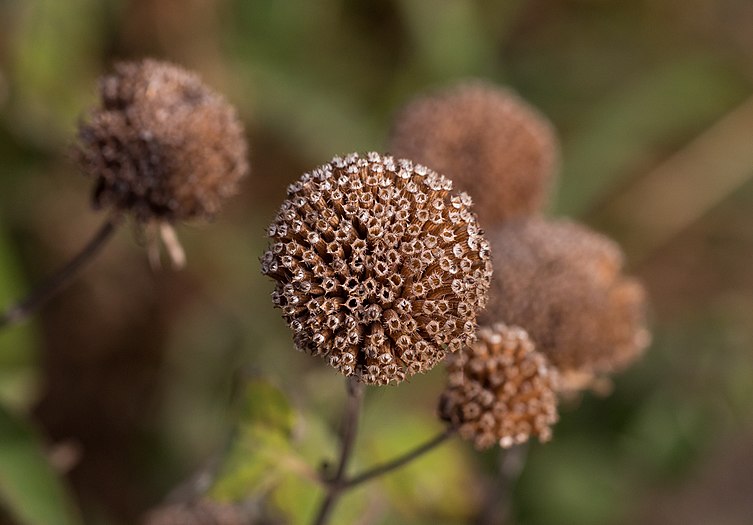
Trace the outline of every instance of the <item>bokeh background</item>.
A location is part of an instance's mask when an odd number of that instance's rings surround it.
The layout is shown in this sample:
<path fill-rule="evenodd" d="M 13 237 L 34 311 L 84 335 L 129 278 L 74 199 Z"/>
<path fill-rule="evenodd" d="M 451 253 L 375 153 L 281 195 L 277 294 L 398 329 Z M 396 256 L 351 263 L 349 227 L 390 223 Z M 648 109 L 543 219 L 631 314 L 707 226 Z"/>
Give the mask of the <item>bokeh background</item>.
<path fill-rule="evenodd" d="M 169 59 L 194 69 L 237 106 L 247 126 L 253 168 L 240 193 L 212 224 L 179 227 L 190 261 L 183 272 L 150 270 L 139 233 L 125 228 L 77 282 L 53 300 L 28 324 L 0 332 L 0 524 L 130 524 L 172 492 L 180 497 L 213 479 L 212 498 L 242 501 L 250 514 L 295 523 L 307 522 L 321 493 L 309 476 L 337 449 L 337 424 L 344 397 L 343 380 L 321 361 L 294 352 L 286 327 L 268 298 L 273 285 L 258 274 L 266 227 L 291 180 L 337 153 L 383 149 L 393 113 L 414 95 L 463 78 L 481 77 L 513 88 L 552 119 L 562 140 L 561 176 L 550 213 L 574 217 L 618 240 L 626 250 L 630 271 L 643 279 L 651 295 L 654 342 L 643 360 L 616 379 L 611 396 L 587 395 L 564 404 L 552 443 L 530 447 L 519 482 L 500 489 L 497 451 L 478 455 L 467 443 L 451 442 L 402 471 L 346 495 L 337 510 L 335 523 L 446 524 L 501 522 L 536 525 L 750 523 L 753 512 L 753 148 L 753 4 L 748 0 L 176 0 L 0 0 L 0 305 L 8 304 L 73 255 L 105 218 L 90 209 L 90 182 L 78 173 L 68 155 L 78 120 L 96 100 L 96 79 L 117 59 L 150 56 Z M 433 412 L 445 375 L 438 369 L 405 385 L 369 390 L 354 470 L 394 456 L 442 430 Z"/>

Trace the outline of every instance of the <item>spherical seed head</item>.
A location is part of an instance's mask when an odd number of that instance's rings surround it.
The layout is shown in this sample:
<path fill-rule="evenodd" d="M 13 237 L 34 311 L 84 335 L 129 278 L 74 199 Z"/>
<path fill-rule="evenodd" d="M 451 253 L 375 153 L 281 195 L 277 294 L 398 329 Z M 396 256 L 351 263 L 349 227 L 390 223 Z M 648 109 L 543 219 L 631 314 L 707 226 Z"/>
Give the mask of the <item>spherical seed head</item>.
<path fill-rule="evenodd" d="M 491 270 L 489 247 L 470 208 L 472 199 L 466 194 L 453 194 L 451 180 L 423 166 L 370 152 L 365 158 L 352 154 L 332 161 L 303 176 L 288 188 L 288 197 L 268 231 L 272 243 L 262 259 L 262 272 L 277 281 L 273 300 L 292 329 L 297 349 L 324 357 L 336 370 L 370 384 L 386 384 L 432 368 L 448 351 L 453 352 L 474 339 L 477 312 L 485 305 Z"/>
<path fill-rule="evenodd" d="M 117 64 L 113 73 L 100 79 L 101 106 L 92 111 L 87 122 L 81 124 L 74 154 L 84 172 L 96 178 L 93 200 L 96 207 L 108 207 L 131 213 L 142 223 L 152 219 L 172 221 L 211 216 L 219 211 L 222 199 L 236 193 L 238 180 L 248 172 L 247 145 L 243 129 L 234 109 L 218 94 L 203 84 L 197 75 L 172 64 L 151 60 Z"/>
<path fill-rule="evenodd" d="M 484 314 L 484 322 L 504 322 L 524 327 L 537 346 L 560 371 L 562 377 L 578 377 L 582 387 L 584 374 L 595 376 L 624 368 L 641 354 L 649 342 L 645 316 L 645 291 L 636 280 L 622 276 L 623 254 L 615 242 L 584 227 L 568 221 L 548 221 L 532 218 L 507 224 L 491 234 L 490 239 L 493 248 L 495 273 L 492 283 L 488 308 Z"/>
<path fill-rule="evenodd" d="M 545 118 L 512 92 L 483 82 L 469 82 L 419 98 L 408 104 L 396 117 L 391 136 L 391 152 L 395 155 L 415 159 L 450 177 L 460 190 L 468 192 L 474 199 L 481 226 L 489 228 L 513 217 L 524 216 L 539 212 L 546 201 L 557 164 L 558 151 L 557 140 L 552 126 Z"/>
<path fill-rule="evenodd" d="M 478 340 L 457 353 L 448 357 L 448 385 L 440 398 L 439 409 L 440 417 L 458 430 L 462 438 L 472 441 L 478 449 L 485 449 L 497 443 L 504 448 L 527 441 L 532 436 L 537 436 L 541 442 L 549 441 L 552 434 L 551 427 L 558 419 L 556 390 L 557 374 L 544 355 L 536 351 L 526 332 L 520 328 L 497 324 L 479 329 Z"/>

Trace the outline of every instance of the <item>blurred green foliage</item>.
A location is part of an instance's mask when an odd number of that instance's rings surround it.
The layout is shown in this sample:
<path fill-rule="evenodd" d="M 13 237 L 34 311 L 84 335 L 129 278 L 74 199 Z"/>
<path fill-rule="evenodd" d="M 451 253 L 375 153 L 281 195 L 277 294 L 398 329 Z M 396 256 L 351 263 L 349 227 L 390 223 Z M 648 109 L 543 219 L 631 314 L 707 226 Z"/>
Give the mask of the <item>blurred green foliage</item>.
<path fill-rule="evenodd" d="M 620 240 L 646 237 L 640 203 L 615 227 L 610 212 L 612 204 L 639 182 L 648 182 L 665 160 L 680 152 L 708 171 L 708 177 L 679 192 L 717 193 L 716 167 L 726 161 L 723 147 L 695 159 L 689 144 L 743 104 L 753 91 L 753 8 L 747 0 L 555 0 L 474 1 L 470 0 L 211 0 L 187 2 L 164 0 L 0 0 L 0 305 L 7 304 L 84 243 L 99 218 L 86 207 L 88 188 L 67 157 L 76 122 L 96 95 L 95 79 L 116 59 L 151 55 L 174 60 L 196 69 L 238 106 L 248 126 L 253 170 L 241 193 L 212 225 L 181 228 L 190 263 L 183 273 L 149 271 L 138 244 L 121 235 L 81 280 L 48 305 L 34 322 L 0 333 L 0 400 L 15 410 L 0 412 L 0 504 L 10 523 L 77 523 L 69 508 L 80 507 L 86 524 L 129 524 L 213 457 L 222 457 L 210 494 L 221 499 L 262 504 L 265 515 L 300 523 L 309 520 L 323 492 L 313 479 L 322 463 L 336 459 L 338 419 L 345 395 L 341 379 L 319 360 L 294 352 L 290 335 L 267 297 L 271 287 L 257 271 L 266 225 L 290 181 L 336 153 L 383 148 L 393 113 L 406 101 L 432 87 L 476 75 L 513 87 L 550 117 L 561 135 L 561 177 L 552 210 L 576 216 Z M 631 269 L 646 282 L 653 302 L 654 342 L 645 359 L 617 380 L 610 397 L 590 395 L 564 404 L 553 442 L 531 448 L 522 476 L 512 493 L 512 519 L 521 524 L 671 523 L 655 517 L 664 506 L 681 505 L 700 474 L 733 442 L 750 447 L 753 423 L 753 186 L 748 180 L 708 207 L 690 211 L 695 220 L 645 254 L 626 253 Z M 345 495 L 333 522 L 466 524 L 482 513 L 497 467 L 496 453 L 481 455 L 456 440 L 403 470 Z M 440 369 L 399 387 L 369 390 L 352 470 L 359 471 L 410 449 L 441 429 L 433 414 L 444 376 Z M 66 475 L 57 475 L 46 461 L 49 446 L 71 440 L 81 446 L 81 456 Z M 749 523 L 753 508 L 742 498 L 726 502 L 738 523 Z M 713 509 L 719 489 L 711 486 L 701 508 Z M 674 192 L 667 192 L 666 208 L 675 206 Z M 700 510 L 697 523 L 714 522 Z"/>
<path fill-rule="evenodd" d="M 35 431 L 25 422 L 17 417 L 0 405 L 0 500 L 4 505 L 19 521 L 20 525 L 75 525 L 81 522 L 71 506 L 69 496 L 48 462 Z"/>
<path fill-rule="evenodd" d="M 282 392 L 266 382 L 254 381 L 244 387 L 241 403 L 238 428 L 229 452 L 226 456 L 222 470 L 212 491 L 218 499 L 233 501 L 243 501 L 251 491 L 266 494 L 272 492 L 286 472 L 294 465 L 302 460 L 296 457 L 292 444 L 292 433 L 296 415 Z"/>

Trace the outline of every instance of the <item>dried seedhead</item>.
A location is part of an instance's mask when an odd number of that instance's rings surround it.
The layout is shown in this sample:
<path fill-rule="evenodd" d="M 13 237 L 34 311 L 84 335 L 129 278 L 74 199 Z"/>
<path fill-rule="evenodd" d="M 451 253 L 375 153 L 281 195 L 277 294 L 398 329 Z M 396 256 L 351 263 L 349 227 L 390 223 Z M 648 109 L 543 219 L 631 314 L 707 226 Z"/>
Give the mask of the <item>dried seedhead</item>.
<path fill-rule="evenodd" d="M 466 83 L 417 99 L 406 106 L 396 117 L 391 138 L 391 151 L 394 155 L 415 159 L 450 177 L 459 189 L 467 192 L 473 197 L 481 225 L 488 229 L 512 217 L 530 215 L 540 211 L 547 198 L 557 164 L 557 140 L 551 124 L 538 112 L 510 91 L 479 81 Z"/>
<path fill-rule="evenodd" d="M 642 353 L 649 341 L 645 317 L 645 291 L 636 280 L 622 276 L 623 255 L 618 246 L 607 238 L 569 221 L 548 221 L 532 218 L 503 226 L 489 236 L 494 252 L 495 273 L 492 283 L 488 308 L 484 314 L 484 322 L 503 322 L 523 326 L 537 346 L 560 371 L 564 389 L 570 389 L 566 377 L 576 378 L 579 384 L 571 388 L 586 386 L 584 379 L 624 368 Z"/>
<path fill-rule="evenodd" d="M 556 390 L 557 375 L 543 354 L 536 351 L 526 332 L 520 328 L 497 324 L 479 330 L 478 340 L 457 353 L 448 357 L 448 385 L 441 397 L 439 411 L 441 418 L 457 429 L 462 438 L 473 441 L 477 449 L 485 449 L 497 443 L 504 448 L 527 441 L 531 436 L 537 436 L 541 442 L 550 440 L 552 434 L 551 427 L 558 419 Z"/>
<path fill-rule="evenodd" d="M 116 64 L 114 72 L 100 80 L 101 106 L 92 111 L 87 122 L 81 124 L 74 154 L 84 172 L 96 178 L 93 200 L 96 206 L 110 206 L 117 210 L 131 213 L 142 223 L 153 219 L 171 221 L 211 216 L 219 210 L 222 199 L 236 192 L 238 180 L 248 172 L 247 147 L 243 129 L 234 109 L 218 94 L 203 84 L 197 75 L 171 64 L 152 60 Z"/>
<path fill-rule="evenodd" d="M 491 270 L 489 247 L 479 228 L 468 194 L 452 194 L 452 181 L 423 166 L 370 152 L 365 158 L 352 154 L 332 161 L 303 176 L 288 188 L 288 197 L 268 231 L 271 246 L 262 258 L 262 272 L 278 282 L 272 299 L 292 329 L 297 349 L 326 358 L 331 365 L 346 375 L 356 375 L 363 383 L 386 384 L 432 368 L 448 351 L 453 352 L 474 339 L 477 312 L 485 305 Z"/>

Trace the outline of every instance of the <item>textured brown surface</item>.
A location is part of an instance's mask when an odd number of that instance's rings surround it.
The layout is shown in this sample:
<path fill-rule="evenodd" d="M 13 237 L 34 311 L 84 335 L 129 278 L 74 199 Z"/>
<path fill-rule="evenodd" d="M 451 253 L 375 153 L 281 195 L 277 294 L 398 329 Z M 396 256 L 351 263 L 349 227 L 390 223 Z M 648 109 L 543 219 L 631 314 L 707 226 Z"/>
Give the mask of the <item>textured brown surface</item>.
<path fill-rule="evenodd" d="M 235 192 L 238 180 L 248 172 L 247 149 L 243 128 L 233 108 L 219 95 L 207 87 L 195 74 L 168 63 L 147 60 L 137 63 L 122 63 L 117 65 L 113 74 L 103 77 L 100 83 L 101 106 L 91 113 L 87 122 L 80 126 L 79 137 L 74 153 L 83 171 L 96 179 L 93 200 L 96 206 L 110 207 L 129 212 L 142 222 L 151 219 L 180 220 L 212 215 L 219 211 L 221 200 Z"/>
<path fill-rule="evenodd" d="M 288 188 L 288 196 L 269 229 L 270 248 L 262 260 L 262 272 L 278 282 L 272 297 L 292 329 L 298 349 L 327 358 L 328 362 L 345 375 L 356 375 L 365 383 L 384 384 L 430 369 L 450 351 L 454 351 L 473 340 L 476 328 L 476 314 L 485 304 L 491 269 L 489 246 L 481 234 L 468 194 L 453 194 L 451 180 L 413 162 L 371 153 L 364 157 L 353 154 L 332 161 L 307 174 Z"/>
<path fill-rule="evenodd" d="M 484 449 L 497 443 L 504 448 L 527 441 L 531 436 L 537 436 L 541 442 L 551 439 L 551 427 L 557 420 L 556 373 L 543 354 L 537 352 L 525 331 L 520 328 L 498 324 L 479 329 L 478 340 L 462 350 L 448 357 L 448 385 L 440 399 L 440 417 L 459 430 L 461 437 L 473 441 L 477 448 Z"/>
<path fill-rule="evenodd" d="M 467 192 L 473 197 L 481 225 L 485 228 L 490 228 L 510 218 L 539 212 L 546 202 L 557 162 L 557 140 L 551 124 L 533 108 L 512 92 L 481 81 L 464 83 L 417 99 L 407 105 L 396 117 L 391 137 L 390 152 L 396 156 L 414 159 L 451 178 L 459 189 Z"/>
<path fill-rule="evenodd" d="M 492 282 L 488 307 L 483 316 L 484 323 L 503 322 L 520 326 L 527 331 L 539 350 L 566 376 L 573 372 L 596 374 L 614 371 L 625 367 L 641 354 L 650 339 L 645 324 L 645 291 L 638 282 L 621 274 L 623 256 L 618 246 L 607 238 L 569 221 L 545 221 L 541 219 L 530 219 L 511 223 L 490 233 L 495 272 Z"/>

